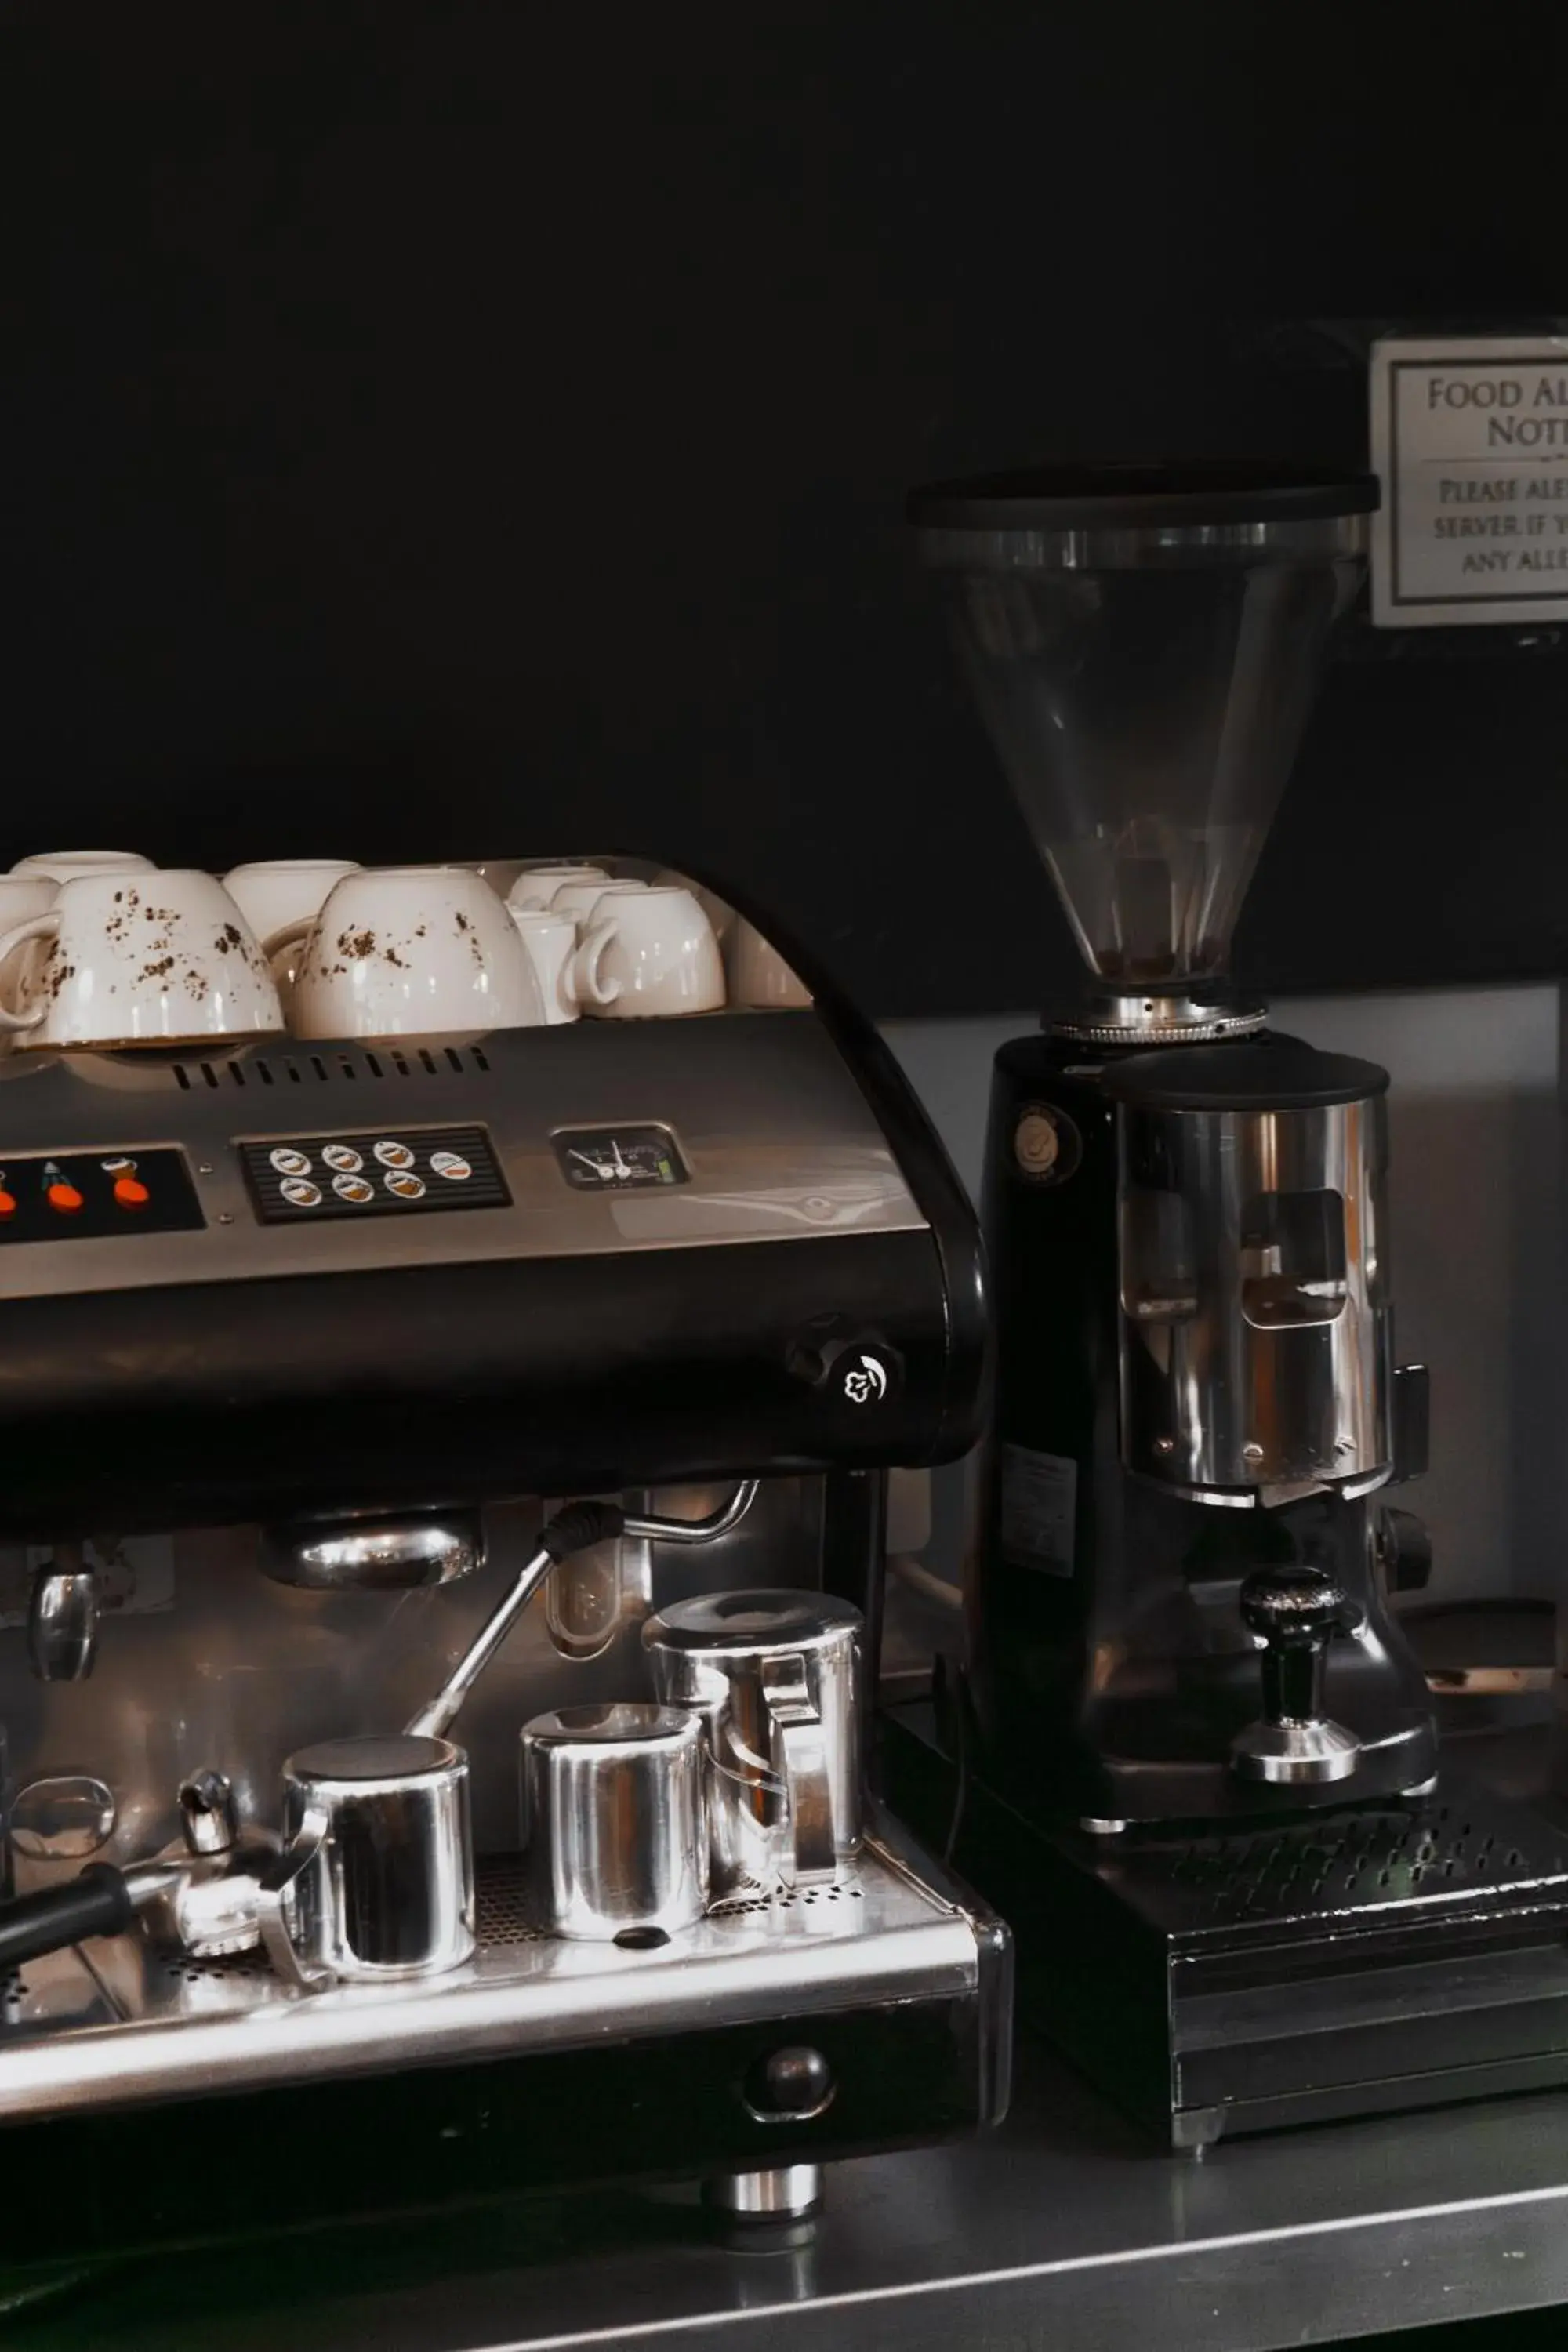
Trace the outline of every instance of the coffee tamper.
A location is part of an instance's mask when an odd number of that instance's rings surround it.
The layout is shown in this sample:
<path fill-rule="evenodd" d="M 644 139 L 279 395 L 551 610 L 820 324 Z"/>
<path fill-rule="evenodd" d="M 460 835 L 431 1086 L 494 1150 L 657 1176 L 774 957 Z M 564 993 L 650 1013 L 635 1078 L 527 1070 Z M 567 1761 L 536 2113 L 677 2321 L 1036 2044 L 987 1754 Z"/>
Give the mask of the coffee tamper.
<path fill-rule="evenodd" d="M 1261 1640 L 1262 1717 L 1237 1736 L 1230 1751 L 1233 1769 L 1242 1778 L 1277 1784 L 1328 1783 L 1349 1776 L 1362 1746 L 1353 1732 L 1328 1718 L 1324 1712 L 1324 1682 L 1328 1643 L 1342 1628 L 1346 1597 L 1338 1583 L 1324 1571 L 1306 1566 L 1283 1566 L 1256 1570 L 1241 1584 L 1239 1612 L 1247 1630 Z"/>

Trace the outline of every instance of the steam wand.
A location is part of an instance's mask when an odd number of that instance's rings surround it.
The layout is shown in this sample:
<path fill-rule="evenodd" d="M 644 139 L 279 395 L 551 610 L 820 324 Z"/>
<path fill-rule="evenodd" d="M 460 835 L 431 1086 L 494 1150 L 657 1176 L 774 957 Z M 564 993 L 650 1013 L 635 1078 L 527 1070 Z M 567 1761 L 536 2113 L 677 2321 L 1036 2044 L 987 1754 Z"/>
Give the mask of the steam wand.
<path fill-rule="evenodd" d="M 622 1537 L 692 1546 L 712 1542 L 728 1533 L 746 1516 L 756 1496 L 758 1481 L 742 1482 L 723 1507 L 701 1520 L 628 1517 L 617 1505 L 592 1500 L 572 1501 L 552 1516 L 542 1528 L 537 1548 L 434 1698 L 410 1718 L 405 1729 L 409 1736 L 441 1736 L 447 1731 L 474 1685 L 552 1569 L 573 1553 Z"/>

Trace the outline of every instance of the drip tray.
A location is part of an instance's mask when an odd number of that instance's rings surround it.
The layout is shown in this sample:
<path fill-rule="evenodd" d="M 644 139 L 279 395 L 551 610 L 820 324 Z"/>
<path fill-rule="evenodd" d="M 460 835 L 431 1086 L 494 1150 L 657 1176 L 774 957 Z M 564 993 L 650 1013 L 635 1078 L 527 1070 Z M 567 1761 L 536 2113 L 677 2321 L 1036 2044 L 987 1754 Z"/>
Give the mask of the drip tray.
<path fill-rule="evenodd" d="M 956 1845 L 957 1865 L 1005 1907 L 1018 1937 L 1020 2015 L 1037 2021 L 1105 2090 L 1177 2147 L 1201 2147 L 1224 2136 L 1568 2084 L 1568 1836 L 1525 1803 L 1490 1792 L 1446 1762 L 1430 1798 L 1323 1811 L 1268 1825 L 1191 1834 L 1155 1827 L 1100 1838 L 1030 1818 L 978 1778 L 968 1784 Z M 904 1817 L 934 1839 L 953 1813 L 955 1769 L 908 1721 L 889 1726 L 885 1747 L 889 1794 Z"/>
<path fill-rule="evenodd" d="M 868 1841 L 855 1877 L 835 1887 L 775 1894 L 745 1890 L 655 1950 L 551 1939 L 528 1924 L 519 1857 L 489 1857 L 479 1863 L 478 1951 L 470 1962 L 437 1979 L 384 1985 L 344 1985 L 303 1997 L 283 1985 L 258 1953 L 205 1961 L 155 1952 L 137 1935 L 92 1941 L 32 1963 L 0 1987 L 0 2123 L 374 2073 L 571 2048 L 605 2036 L 666 2036 L 686 2031 L 974 1993 L 979 1973 L 975 1922 L 963 1908 L 930 1889 L 886 1847 Z"/>

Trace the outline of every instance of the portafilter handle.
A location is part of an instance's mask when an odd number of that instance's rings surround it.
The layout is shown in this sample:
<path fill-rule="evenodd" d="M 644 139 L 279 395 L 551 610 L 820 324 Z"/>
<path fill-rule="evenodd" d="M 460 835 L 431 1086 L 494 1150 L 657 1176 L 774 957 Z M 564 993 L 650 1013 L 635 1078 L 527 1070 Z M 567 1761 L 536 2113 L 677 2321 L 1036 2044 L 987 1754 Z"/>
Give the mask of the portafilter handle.
<path fill-rule="evenodd" d="M 1248 1575 L 1240 1588 L 1239 1607 L 1244 1625 L 1265 1642 L 1261 1658 L 1263 1721 L 1279 1726 L 1320 1722 L 1324 1716 L 1324 1684 L 1328 1645 L 1342 1622 L 1346 1599 L 1342 1589 L 1327 1572 L 1302 1564 L 1259 1569 Z"/>

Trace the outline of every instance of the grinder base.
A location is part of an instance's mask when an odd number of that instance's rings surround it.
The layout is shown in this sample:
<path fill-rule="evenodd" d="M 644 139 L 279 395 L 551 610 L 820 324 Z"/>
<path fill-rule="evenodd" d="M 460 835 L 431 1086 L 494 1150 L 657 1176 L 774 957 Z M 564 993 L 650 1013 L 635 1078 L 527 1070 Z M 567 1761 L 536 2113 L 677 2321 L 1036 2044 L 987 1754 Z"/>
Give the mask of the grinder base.
<path fill-rule="evenodd" d="M 1568 2083 L 1568 1841 L 1524 1803 L 1493 1795 L 1447 1767 L 1430 1795 L 1213 1832 L 1188 1824 L 1103 1836 L 1031 1822 L 977 1780 L 966 1790 L 953 1864 L 1005 1909 L 1017 1938 L 1018 2010 L 1137 2119 L 1178 2148 L 1201 2148 L 1224 2136 Z M 885 1725 L 887 1792 L 903 1814 L 939 1845 L 959 1795 L 955 1768 L 906 1719 Z"/>

